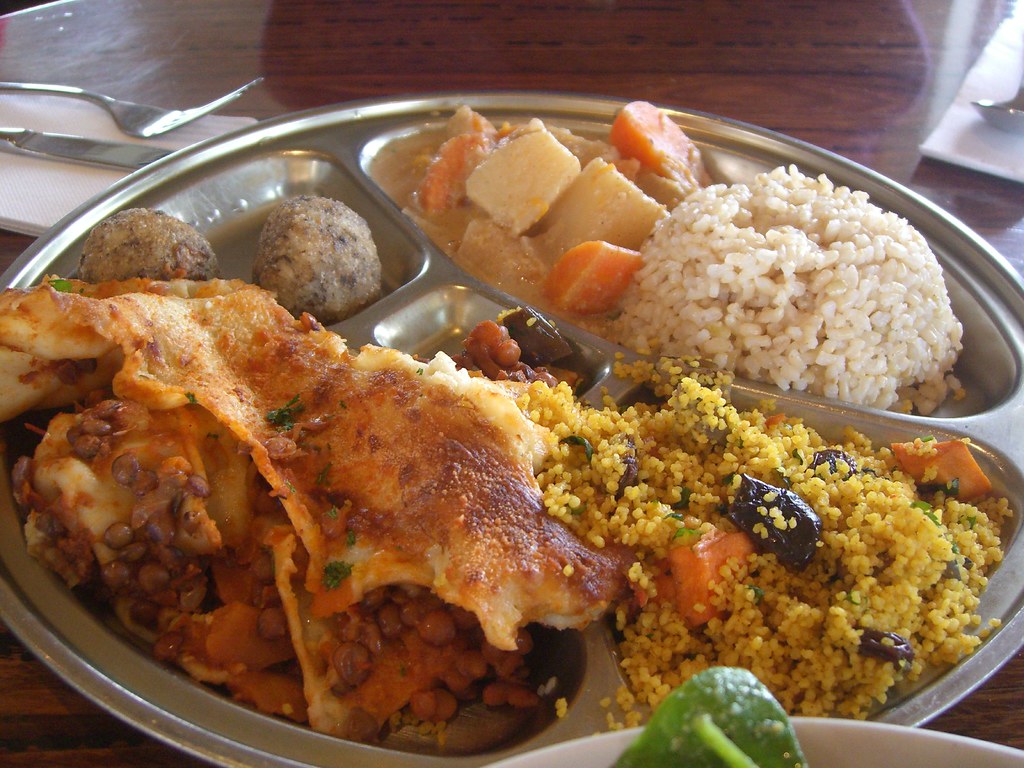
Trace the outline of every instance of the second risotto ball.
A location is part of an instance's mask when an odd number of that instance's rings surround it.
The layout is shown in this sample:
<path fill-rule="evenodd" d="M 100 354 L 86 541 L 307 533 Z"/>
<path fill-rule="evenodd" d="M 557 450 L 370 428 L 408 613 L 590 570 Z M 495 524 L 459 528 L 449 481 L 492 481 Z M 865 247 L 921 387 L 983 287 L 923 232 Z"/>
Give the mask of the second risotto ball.
<path fill-rule="evenodd" d="M 284 202 L 271 213 L 261 233 L 253 266 L 253 278 L 260 286 L 275 293 L 278 301 L 295 315 L 306 310 L 327 326 L 347 318 L 379 297 L 381 289 L 381 266 L 374 241 L 366 221 L 343 203 L 323 197 L 300 196 Z"/>

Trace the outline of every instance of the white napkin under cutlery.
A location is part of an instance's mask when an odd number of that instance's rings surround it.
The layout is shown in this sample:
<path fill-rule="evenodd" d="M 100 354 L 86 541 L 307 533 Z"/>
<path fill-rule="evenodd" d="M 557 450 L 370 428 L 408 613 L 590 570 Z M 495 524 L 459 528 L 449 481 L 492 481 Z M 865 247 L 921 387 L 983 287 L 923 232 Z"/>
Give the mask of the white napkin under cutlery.
<path fill-rule="evenodd" d="M 127 171 L 90 166 L 63 160 L 30 156 L 0 146 L 0 228 L 29 235 L 40 235 L 65 215 L 127 174 Z M 254 118 L 208 115 L 160 136 L 148 139 L 130 137 L 120 132 L 110 116 L 101 106 L 79 99 L 35 93 L 0 93 L 0 126 L 77 135 L 100 140 L 137 143 L 172 149 L 178 149 L 256 122 Z"/>
<path fill-rule="evenodd" d="M 1024 136 L 1005 132 L 985 122 L 971 102 L 979 99 L 1005 100 L 1014 96 L 1019 88 L 1024 70 L 1024 15 L 1018 14 L 1002 23 L 966 77 L 954 100 L 932 132 L 920 147 L 921 153 L 930 157 L 1015 181 L 1024 182 Z"/>

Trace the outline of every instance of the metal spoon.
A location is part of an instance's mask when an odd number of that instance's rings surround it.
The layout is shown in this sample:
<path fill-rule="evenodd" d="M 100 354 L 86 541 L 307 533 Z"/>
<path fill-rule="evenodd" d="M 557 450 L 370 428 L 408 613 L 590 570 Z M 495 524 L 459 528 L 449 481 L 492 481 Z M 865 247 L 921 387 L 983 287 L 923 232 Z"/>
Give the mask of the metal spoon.
<path fill-rule="evenodd" d="M 971 102 L 986 121 L 997 128 L 1006 132 L 1024 134 L 1024 83 L 1016 95 L 1007 101 L 997 102 L 986 99 Z"/>

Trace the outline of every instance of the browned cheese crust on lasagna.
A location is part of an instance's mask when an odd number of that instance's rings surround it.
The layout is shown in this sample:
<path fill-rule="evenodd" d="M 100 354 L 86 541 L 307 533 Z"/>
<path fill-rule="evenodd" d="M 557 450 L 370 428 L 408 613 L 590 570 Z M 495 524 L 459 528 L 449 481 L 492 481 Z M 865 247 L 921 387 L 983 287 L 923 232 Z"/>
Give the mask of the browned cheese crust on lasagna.
<path fill-rule="evenodd" d="M 353 354 L 341 338 L 307 318 L 296 320 L 261 289 L 234 282 L 136 284 L 99 287 L 70 282 L 71 291 L 46 286 L 0 294 L 0 360 L 18 358 L 29 372 L 12 382 L 23 395 L 7 418 L 31 405 L 75 399 L 84 387 L 38 386 L 58 362 L 92 370 L 96 361 L 111 361 L 113 397 L 157 412 L 201 406 L 242 445 L 283 506 L 303 548 L 301 559 L 286 533 L 269 542 L 281 568 L 277 582 L 305 683 L 310 721 L 317 728 L 346 735 L 346 704 L 322 655 L 330 617 L 351 608 L 370 590 L 393 584 L 418 584 L 476 617 L 487 641 L 498 650 L 515 651 L 518 629 L 535 620 L 556 627 L 580 627 L 604 613 L 625 591 L 626 552 L 591 548 L 545 512 L 533 470 L 552 437 L 521 414 L 510 387 L 459 371 L 444 354 L 427 363 L 389 349 L 367 347 Z M 284 575 L 302 565 L 298 581 Z M 379 722 L 388 712 L 372 712 Z"/>

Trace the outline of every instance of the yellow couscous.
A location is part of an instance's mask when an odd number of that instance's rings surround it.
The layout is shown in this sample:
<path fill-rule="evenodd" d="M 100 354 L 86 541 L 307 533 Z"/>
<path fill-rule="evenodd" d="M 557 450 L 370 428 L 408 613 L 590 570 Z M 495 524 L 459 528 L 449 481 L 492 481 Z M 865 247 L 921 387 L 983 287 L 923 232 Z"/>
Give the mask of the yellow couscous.
<path fill-rule="evenodd" d="M 576 399 L 568 385 L 533 384 L 520 402 L 532 419 L 550 428 L 557 443 L 539 475 L 548 511 L 597 546 L 624 544 L 635 549 L 636 561 L 628 573 L 638 599 L 617 611 L 622 670 L 629 685 L 616 696 L 627 726 L 637 723 L 675 687 L 699 671 L 715 664 L 747 667 L 768 686 L 791 715 L 863 717 L 885 700 L 894 683 L 918 679 L 926 669 L 953 664 L 977 647 L 988 630 L 976 611 L 990 571 L 1001 560 L 1000 528 L 1011 512 L 1006 499 L 987 496 L 968 504 L 945 491 L 923 494 L 897 465 L 889 447 L 872 446 L 867 437 L 848 428 L 832 443 L 803 421 L 772 412 L 772 403 L 744 412 L 728 402 L 724 382 L 693 376 L 688 362 L 666 360 L 658 365 L 620 365 L 620 373 L 648 384 L 658 404 L 590 407 Z M 820 534 L 808 563 L 799 569 L 768 550 L 729 561 L 717 571 L 710 590 L 710 619 L 696 627 L 686 622 L 671 599 L 659 594 L 671 549 L 737 529 L 729 514 L 745 474 L 802 498 L 820 518 Z M 871 639 L 883 646 L 881 655 L 863 647 Z M 893 654 L 893 644 L 909 646 L 909 653 Z M 834 461 L 819 461 L 815 454 L 827 451 Z"/>

